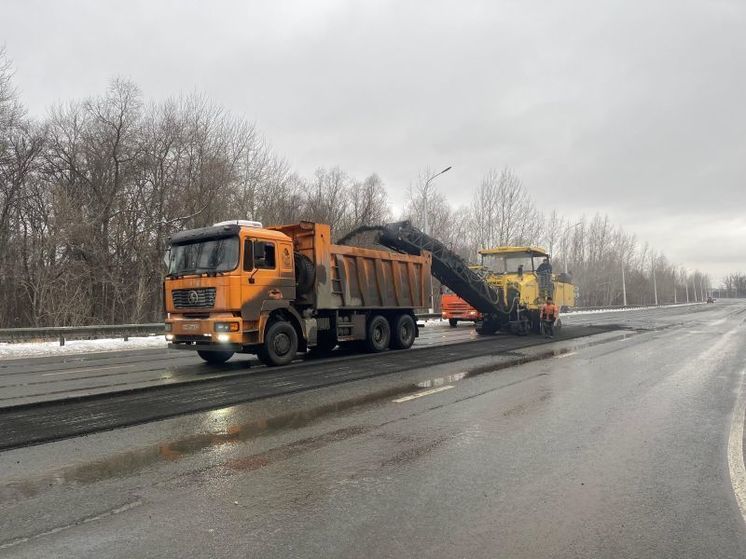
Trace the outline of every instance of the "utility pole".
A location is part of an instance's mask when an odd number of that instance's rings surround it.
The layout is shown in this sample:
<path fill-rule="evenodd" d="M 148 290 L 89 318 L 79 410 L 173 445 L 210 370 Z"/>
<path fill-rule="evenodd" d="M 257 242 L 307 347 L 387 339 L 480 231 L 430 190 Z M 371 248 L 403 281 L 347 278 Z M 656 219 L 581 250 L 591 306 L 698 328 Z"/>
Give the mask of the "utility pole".
<path fill-rule="evenodd" d="M 657 285 L 655 271 L 655 259 L 654 261 L 653 259 L 651 268 L 652 272 L 653 285 L 654 289 L 654 303 L 657 307 L 659 303 L 658 300 Z"/>
<path fill-rule="evenodd" d="M 688 277 L 685 275 L 684 279 L 686 295 L 686 302 L 688 303 L 690 302 L 688 284 Z"/>
<path fill-rule="evenodd" d="M 625 264 L 623 258 L 622 260 L 622 276 L 623 306 L 626 307 L 627 305 L 627 293 L 626 289 L 625 270 Z"/>
<path fill-rule="evenodd" d="M 674 270 L 673 277 L 673 286 L 674 304 L 677 304 L 677 294 L 676 277 L 676 273 Z"/>

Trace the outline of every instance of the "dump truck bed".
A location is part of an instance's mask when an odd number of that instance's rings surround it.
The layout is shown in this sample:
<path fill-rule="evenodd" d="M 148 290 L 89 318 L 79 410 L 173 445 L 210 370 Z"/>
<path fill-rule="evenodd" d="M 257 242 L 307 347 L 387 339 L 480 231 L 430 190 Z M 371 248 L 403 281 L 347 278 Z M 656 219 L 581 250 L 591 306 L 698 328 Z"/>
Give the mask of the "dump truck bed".
<path fill-rule="evenodd" d="M 429 306 L 431 293 L 431 256 L 428 252 L 421 255 L 403 254 L 374 249 L 332 244 L 329 225 L 305 222 L 299 224 L 275 227 L 280 231 L 291 237 L 294 243 L 294 250 L 311 260 L 315 267 L 314 289 L 297 302 L 311 304 L 318 310 L 369 309 L 424 309 Z"/>

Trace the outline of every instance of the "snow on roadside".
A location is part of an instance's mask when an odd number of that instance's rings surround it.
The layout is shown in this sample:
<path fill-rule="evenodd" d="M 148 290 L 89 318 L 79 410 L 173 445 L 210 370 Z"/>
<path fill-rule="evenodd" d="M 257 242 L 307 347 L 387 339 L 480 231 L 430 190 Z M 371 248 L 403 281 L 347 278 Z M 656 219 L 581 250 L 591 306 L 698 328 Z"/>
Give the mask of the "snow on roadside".
<path fill-rule="evenodd" d="M 561 313 L 561 316 L 573 316 L 590 314 L 626 312 L 660 308 L 671 308 L 701 305 L 704 303 L 699 302 L 695 303 L 685 303 L 653 306 L 618 308 L 611 308 L 588 310 L 573 310 Z M 434 326 L 448 324 L 447 320 L 436 318 L 432 318 L 423 321 L 421 320 L 417 323 Z"/>
<path fill-rule="evenodd" d="M 33 357 L 37 357 L 126 350 L 157 348 L 165 349 L 168 345 L 163 335 L 155 335 L 144 337 L 131 337 L 126 342 L 122 338 L 114 339 L 77 340 L 66 340 L 65 346 L 60 346 L 58 341 L 17 343 L 0 343 L 0 360 Z"/>
<path fill-rule="evenodd" d="M 637 307 L 617 308 L 602 309 L 586 310 L 570 311 L 560 314 L 565 315 L 571 315 L 573 316 L 578 315 L 602 313 L 624 312 L 663 308 L 673 308 L 691 306 L 704 304 L 703 303 L 696 303 L 692 303 L 670 304 L 666 305 Z"/>

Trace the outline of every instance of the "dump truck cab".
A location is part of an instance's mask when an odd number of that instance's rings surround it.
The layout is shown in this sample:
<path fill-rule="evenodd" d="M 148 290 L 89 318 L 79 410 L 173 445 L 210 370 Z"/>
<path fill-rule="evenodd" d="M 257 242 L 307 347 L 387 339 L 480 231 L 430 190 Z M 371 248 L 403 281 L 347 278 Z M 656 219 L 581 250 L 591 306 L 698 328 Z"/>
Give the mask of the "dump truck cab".
<path fill-rule="evenodd" d="M 563 309 L 575 307 L 575 291 L 568 274 L 554 274 L 541 264 L 549 262 L 550 256 L 543 248 L 528 246 L 501 246 L 480 251 L 483 274 L 488 283 L 496 287 L 504 294 L 506 311 L 510 313 L 511 328 L 521 333 L 527 328 L 538 331 L 540 327 L 539 312 L 547 297 L 551 296 L 556 304 Z"/>
<path fill-rule="evenodd" d="M 164 285 L 167 336 L 173 347 L 198 349 L 207 361 L 220 362 L 228 352 L 242 351 L 244 347 L 261 344 L 264 325 L 271 311 L 279 308 L 290 309 L 289 302 L 295 299 L 295 276 L 292 239 L 281 232 L 263 228 L 260 223 L 248 221 L 232 221 L 173 234 L 167 258 L 169 268 Z"/>

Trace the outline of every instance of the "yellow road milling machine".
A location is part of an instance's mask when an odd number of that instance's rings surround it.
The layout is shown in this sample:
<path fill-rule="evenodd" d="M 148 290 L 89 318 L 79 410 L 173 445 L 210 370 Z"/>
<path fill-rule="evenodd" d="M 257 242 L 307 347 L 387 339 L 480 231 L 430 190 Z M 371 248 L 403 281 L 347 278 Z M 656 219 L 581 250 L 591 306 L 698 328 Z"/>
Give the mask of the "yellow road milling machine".
<path fill-rule="evenodd" d="M 537 247 L 501 247 L 482 251 L 482 266 L 471 267 L 459 256 L 441 242 L 416 228 L 408 220 L 378 226 L 362 227 L 352 232 L 339 243 L 343 243 L 359 233 L 373 230 L 378 231 L 376 242 L 392 250 L 412 255 L 432 254 L 432 274 L 443 284 L 482 314 L 476 325 L 478 334 L 493 334 L 500 330 L 507 330 L 519 335 L 540 331 L 539 311 L 547 296 L 552 296 L 557 305 L 565 309 L 573 307 L 575 303 L 575 290 L 567 274 L 554 274 L 542 267 L 542 262 L 550 257 L 548 253 Z"/>
<path fill-rule="evenodd" d="M 528 246 L 503 246 L 480 251 L 482 262 L 480 269 L 483 276 L 489 284 L 504 294 L 506 310 L 511 314 L 511 328 L 518 333 L 524 333 L 527 328 L 539 333 L 540 329 L 540 309 L 548 296 L 552 297 L 555 304 L 562 310 L 567 310 L 575 306 L 575 289 L 568 274 L 554 274 L 548 266 L 550 255 L 541 248 Z"/>

